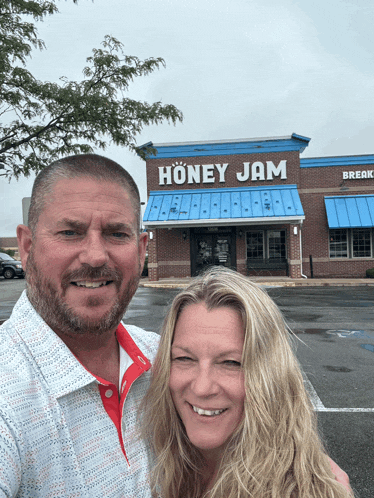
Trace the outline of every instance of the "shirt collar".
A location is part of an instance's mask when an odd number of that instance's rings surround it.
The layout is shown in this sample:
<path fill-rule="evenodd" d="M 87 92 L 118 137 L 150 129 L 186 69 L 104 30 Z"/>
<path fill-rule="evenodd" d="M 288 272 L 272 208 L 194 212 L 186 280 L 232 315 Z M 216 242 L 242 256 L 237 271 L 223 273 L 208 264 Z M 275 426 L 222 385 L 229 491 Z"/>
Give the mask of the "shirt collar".
<path fill-rule="evenodd" d="M 57 398 L 82 388 L 93 382 L 97 382 L 96 377 L 86 370 L 66 345 L 53 331 L 33 308 L 24 290 L 13 310 L 10 320 L 14 329 L 24 342 L 51 391 Z M 148 370 L 150 364 L 148 360 L 142 353 L 121 323 L 117 331 L 117 339 L 131 357 L 133 361 L 142 366 L 142 370 Z"/>
<path fill-rule="evenodd" d="M 147 371 L 151 366 L 150 362 L 140 349 L 127 331 L 122 323 L 120 323 L 116 331 L 117 339 L 120 345 L 127 353 L 135 364 L 137 364 L 143 371 Z"/>

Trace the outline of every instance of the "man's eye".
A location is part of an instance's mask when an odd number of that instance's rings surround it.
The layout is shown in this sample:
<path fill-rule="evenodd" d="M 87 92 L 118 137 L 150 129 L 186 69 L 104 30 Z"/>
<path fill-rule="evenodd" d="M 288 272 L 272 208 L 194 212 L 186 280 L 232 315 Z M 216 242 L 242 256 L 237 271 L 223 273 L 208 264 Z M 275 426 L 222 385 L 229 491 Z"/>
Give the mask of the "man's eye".
<path fill-rule="evenodd" d="M 128 234 L 123 232 L 113 232 L 115 233 L 111 233 L 111 237 L 112 236 L 115 238 L 127 238 L 128 236 Z"/>
<path fill-rule="evenodd" d="M 78 234 L 75 231 L 71 230 L 65 230 L 61 232 L 63 235 L 68 236 L 73 236 Z"/>

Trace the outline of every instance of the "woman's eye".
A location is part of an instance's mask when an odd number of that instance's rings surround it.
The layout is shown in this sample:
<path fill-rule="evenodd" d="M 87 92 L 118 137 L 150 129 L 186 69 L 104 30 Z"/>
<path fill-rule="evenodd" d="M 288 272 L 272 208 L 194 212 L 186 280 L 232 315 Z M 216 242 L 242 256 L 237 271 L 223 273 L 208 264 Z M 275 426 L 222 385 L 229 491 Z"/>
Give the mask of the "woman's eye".
<path fill-rule="evenodd" d="M 241 367 L 241 363 L 239 361 L 231 360 L 225 360 L 224 363 L 225 365 L 235 367 L 239 367 L 237 368 Z"/>
<path fill-rule="evenodd" d="M 192 358 L 185 356 L 180 356 L 172 358 L 172 361 L 185 362 L 192 361 Z"/>

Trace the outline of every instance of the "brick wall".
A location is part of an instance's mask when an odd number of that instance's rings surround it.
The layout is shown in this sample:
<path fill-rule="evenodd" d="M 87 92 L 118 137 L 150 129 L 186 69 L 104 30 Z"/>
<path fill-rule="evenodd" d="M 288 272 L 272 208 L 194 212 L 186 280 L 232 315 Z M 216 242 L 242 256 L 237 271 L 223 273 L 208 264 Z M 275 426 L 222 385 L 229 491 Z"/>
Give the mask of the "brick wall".
<path fill-rule="evenodd" d="M 14 258 L 15 259 L 20 260 L 20 258 L 18 246 L 17 237 L 0 237 L 0 248 L 13 250 L 15 251 Z"/>
<path fill-rule="evenodd" d="M 305 168 L 301 168 L 299 191 L 300 197 L 306 218 L 302 229 L 303 273 L 309 277 L 311 276 L 310 261 L 309 257 L 312 256 L 313 266 L 313 274 L 314 278 L 351 277 L 364 278 L 366 269 L 374 266 L 374 258 L 353 259 L 347 258 L 329 259 L 329 229 L 324 200 L 325 196 L 374 194 L 374 179 L 348 179 L 343 182 L 343 171 L 355 171 L 372 170 L 374 165 L 358 165 L 356 166 L 340 166 Z"/>

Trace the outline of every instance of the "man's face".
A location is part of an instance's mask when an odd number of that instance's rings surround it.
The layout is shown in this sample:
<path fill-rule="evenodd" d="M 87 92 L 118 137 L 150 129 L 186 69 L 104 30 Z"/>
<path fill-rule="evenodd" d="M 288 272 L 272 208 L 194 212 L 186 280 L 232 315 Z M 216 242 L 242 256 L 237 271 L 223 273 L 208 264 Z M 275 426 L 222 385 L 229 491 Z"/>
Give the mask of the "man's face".
<path fill-rule="evenodd" d="M 51 202 L 47 202 L 41 214 L 28 252 L 24 255 L 29 299 L 38 312 L 53 330 L 69 335 L 88 332 L 99 334 L 116 328 L 137 288 L 140 275 L 144 262 L 147 238 L 146 234 L 138 234 L 137 220 L 128 192 L 115 183 L 98 181 L 83 177 L 58 181 L 54 187 Z"/>

